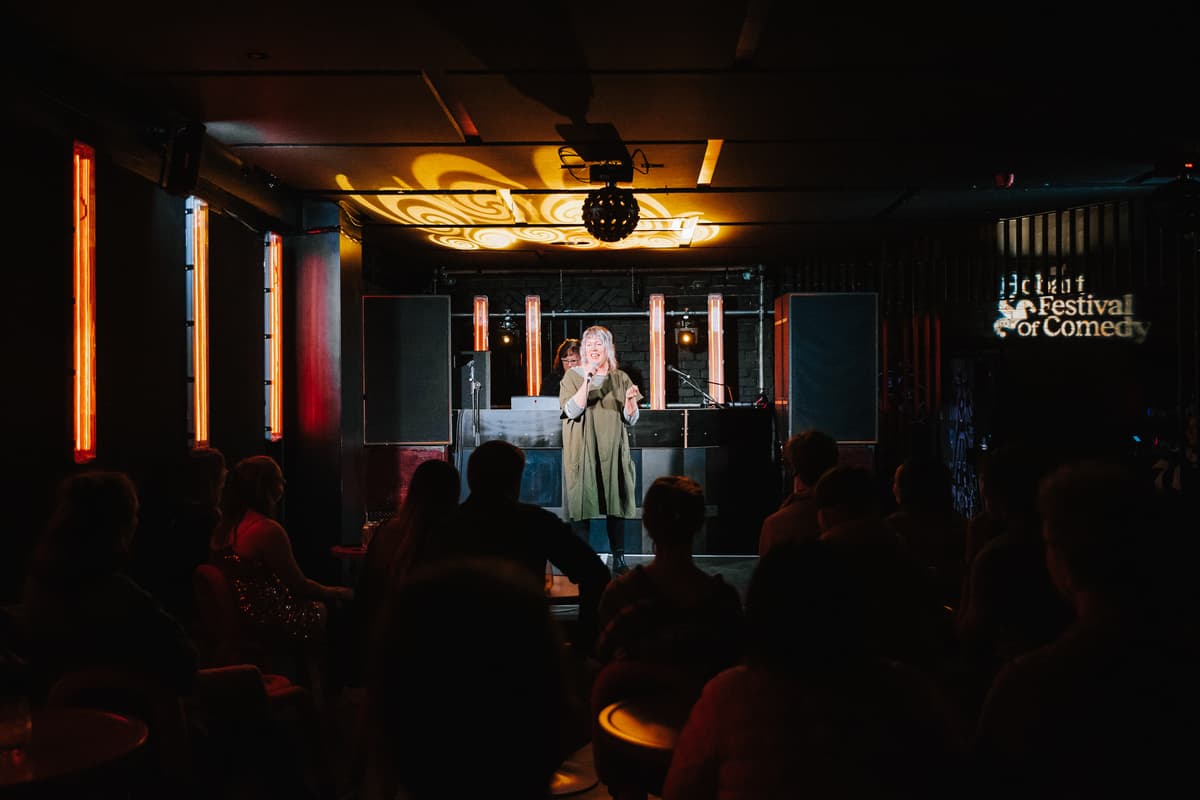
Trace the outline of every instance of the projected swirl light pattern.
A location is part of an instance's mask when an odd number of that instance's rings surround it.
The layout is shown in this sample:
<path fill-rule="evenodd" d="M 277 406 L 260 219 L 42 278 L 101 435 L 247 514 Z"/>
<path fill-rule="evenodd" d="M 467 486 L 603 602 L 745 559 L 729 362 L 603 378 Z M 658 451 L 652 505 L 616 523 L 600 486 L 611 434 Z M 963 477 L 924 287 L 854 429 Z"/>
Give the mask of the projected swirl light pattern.
<path fill-rule="evenodd" d="M 582 223 L 582 207 L 587 189 L 576 195 L 512 195 L 511 191 L 529 188 L 479 161 L 459 155 L 438 153 L 421 155 L 413 161 L 411 182 L 393 175 L 394 185 L 375 187 L 379 190 L 492 190 L 494 195 L 379 195 L 357 194 L 347 174 L 339 174 L 334 177 L 339 188 L 348 192 L 359 205 L 390 220 L 428 232 L 430 241 L 441 246 L 462 250 L 505 249 L 522 242 L 546 245 L 568 245 L 583 249 L 678 248 L 715 239 L 720 226 L 700 223 L 701 211 L 673 211 L 652 195 L 638 194 L 642 218 L 632 235 L 616 243 L 602 243 L 588 234 Z M 534 155 L 535 166 L 545 186 L 557 189 L 566 188 L 555 148 L 540 148 Z M 531 224 L 548 224 L 556 227 L 530 227 Z M 478 227 L 485 225 L 508 225 L 512 227 Z"/>

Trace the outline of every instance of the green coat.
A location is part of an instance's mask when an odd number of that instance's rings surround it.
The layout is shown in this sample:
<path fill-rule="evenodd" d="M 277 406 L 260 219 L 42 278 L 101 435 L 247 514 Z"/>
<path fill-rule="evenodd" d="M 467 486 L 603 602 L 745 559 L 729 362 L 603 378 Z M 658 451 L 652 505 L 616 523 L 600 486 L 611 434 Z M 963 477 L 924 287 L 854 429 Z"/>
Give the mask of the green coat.
<path fill-rule="evenodd" d="M 614 369 L 609 372 L 599 389 L 590 389 L 587 400 L 587 407 L 582 415 L 573 420 L 564 418 L 562 424 L 564 481 L 566 490 L 565 509 L 570 520 L 582 520 L 602 517 L 599 488 L 603 484 L 607 515 L 628 518 L 636 518 L 636 474 L 630 452 L 628 432 L 623 413 L 625 395 L 632 382 L 625 372 Z M 560 385 L 560 408 L 564 408 L 582 384 L 585 377 L 573 368 L 565 373 Z M 597 481 L 597 469 L 602 480 Z"/>

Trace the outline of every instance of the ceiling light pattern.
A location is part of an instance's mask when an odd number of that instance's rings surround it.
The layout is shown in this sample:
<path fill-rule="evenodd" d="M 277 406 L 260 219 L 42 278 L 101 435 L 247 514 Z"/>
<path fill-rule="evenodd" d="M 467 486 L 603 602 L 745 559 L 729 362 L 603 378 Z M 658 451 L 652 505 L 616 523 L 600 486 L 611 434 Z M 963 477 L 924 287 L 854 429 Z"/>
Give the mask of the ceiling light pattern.
<path fill-rule="evenodd" d="M 577 249 L 679 248 L 715 239 L 720 227 L 699 222 L 703 212 L 696 210 L 672 211 L 654 195 L 634 194 L 642 213 L 635 229 L 625 238 L 615 242 L 602 242 L 590 236 L 583 224 L 583 208 L 586 192 L 575 195 L 524 195 L 511 192 L 528 188 L 481 162 L 456 154 L 430 152 L 412 161 L 410 182 L 394 175 L 392 185 L 376 187 L 381 190 L 410 189 L 434 191 L 456 189 L 486 189 L 490 194 L 437 196 L 349 195 L 361 207 L 394 222 L 425 230 L 431 243 L 458 250 L 502 250 L 522 243 L 571 245 Z M 534 157 L 537 170 L 549 188 L 563 188 L 561 171 L 555 148 L 539 148 Z M 338 188 L 353 193 L 356 189 L 347 175 L 339 174 L 334 177 Z M 529 227 L 511 224 L 516 220 L 555 227 Z M 482 225 L 502 225 L 510 227 L 478 227 Z"/>

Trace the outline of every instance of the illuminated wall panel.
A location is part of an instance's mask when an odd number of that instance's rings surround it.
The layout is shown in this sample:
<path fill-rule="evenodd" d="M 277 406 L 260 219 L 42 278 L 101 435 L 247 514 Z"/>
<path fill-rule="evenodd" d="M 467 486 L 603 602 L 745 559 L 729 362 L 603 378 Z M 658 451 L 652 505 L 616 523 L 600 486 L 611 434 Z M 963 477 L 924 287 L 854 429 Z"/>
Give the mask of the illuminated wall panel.
<path fill-rule="evenodd" d="M 95 332 L 95 158 L 93 148 L 76 141 L 74 147 L 74 242 L 73 275 L 74 305 L 73 336 L 74 398 L 73 405 L 74 427 L 74 459 L 76 463 L 86 463 L 96 457 Z"/>
<path fill-rule="evenodd" d="M 530 397 L 540 395 L 542 357 L 541 353 L 540 306 L 540 295 L 529 295 L 525 297 L 526 315 L 526 351 L 527 393 Z"/>
<path fill-rule="evenodd" d="M 474 297 L 473 308 L 474 340 L 474 351 L 488 351 L 488 297 L 484 295 L 478 295 Z"/>
<path fill-rule="evenodd" d="M 189 425 L 192 436 L 192 447 L 206 447 L 209 442 L 209 370 L 208 347 L 209 333 L 208 300 L 209 271 L 208 266 L 208 207 L 204 201 L 196 197 L 189 197 L 186 206 L 188 216 L 187 255 L 187 319 L 189 342 L 189 379 L 193 385 L 189 405 Z"/>
<path fill-rule="evenodd" d="M 283 416 L 282 348 L 282 236 L 271 231 L 265 238 L 264 281 L 265 307 L 264 311 L 265 399 L 265 433 L 268 440 L 276 442 L 282 439 Z"/>
<path fill-rule="evenodd" d="M 723 315 L 723 296 L 717 293 L 708 295 L 708 358 L 709 392 L 718 403 L 726 403 L 726 395 L 724 382 Z"/>
<path fill-rule="evenodd" d="M 665 300 L 663 294 L 651 294 L 649 300 L 650 338 L 650 409 L 661 410 L 666 408 L 665 388 Z"/>

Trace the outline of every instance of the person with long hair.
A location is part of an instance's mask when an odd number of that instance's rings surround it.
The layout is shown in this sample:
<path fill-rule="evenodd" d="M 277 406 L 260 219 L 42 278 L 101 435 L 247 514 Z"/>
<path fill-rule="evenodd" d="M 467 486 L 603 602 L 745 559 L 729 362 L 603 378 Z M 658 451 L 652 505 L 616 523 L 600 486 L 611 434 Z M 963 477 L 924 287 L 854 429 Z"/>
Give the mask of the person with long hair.
<path fill-rule="evenodd" d="M 305 640 L 317 638 L 323 633 L 326 611 L 324 602 L 351 601 L 353 594 L 350 588 L 324 585 L 305 576 L 295 560 L 289 536 L 284 528 L 273 518 L 283 497 L 285 482 L 279 465 L 268 456 L 255 456 L 238 461 L 228 476 L 222 499 L 221 519 L 213 534 L 211 548 L 220 565 L 233 582 L 240 608 L 256 637 L 265 640 Z"/>
<path fill-rule="evenodd" d="M 581 339 L 581 364 L 566 371 L 561 382 L 559 396 L 562 409 L 563 463 L 566 492 L 565 504 L 568 517 L 572 522 L 584 522 L 596 518 L 605 518 L 614 575 L 628 571 L 624 556 L 624 520 L 636 517 L 636 475 L 630 451 L 627 428 L 637 423 L 639 415 L 638 403 L 642 395 L 628 375 L 619 368 L 612 333 L 601 325 L 585 329 Z"/>
<path fill-rule="evenodd" d="M 412 570 L 426 560 L 430 541 L 435 532 L 457 508 L 460 489 L 460 477 L 456 468 L 448 462 L 438 459 L 423 461 L 413 472 L 406 495 L 395 516 L 382 525 L 372 538 L 367 549 L 365 564 L 356 594 L 357 617 L 365 639 L 365 645 L 369 648 L 380 610 L 392 584 L 404 579 Z"/>

